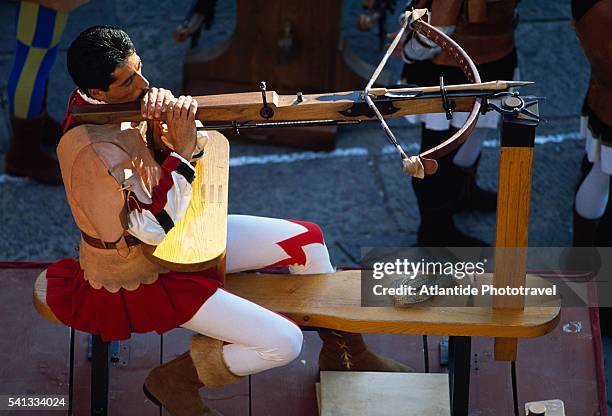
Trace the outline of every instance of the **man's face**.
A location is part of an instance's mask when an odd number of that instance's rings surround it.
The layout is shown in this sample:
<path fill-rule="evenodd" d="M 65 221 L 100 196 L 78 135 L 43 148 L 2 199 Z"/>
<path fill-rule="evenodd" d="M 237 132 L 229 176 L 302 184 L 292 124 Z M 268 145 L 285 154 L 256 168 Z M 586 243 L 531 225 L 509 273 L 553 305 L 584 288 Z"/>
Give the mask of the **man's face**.
<path fill-rule="evenodd" d="M 144 95 L 145 89 L 149 87 L 149 82 L 142 76 L 142 63 L 140 58 L 134 51 L 126 60 L 124 64 L 116 68 L 113 74 L 115 81 L 109 87 L 107 91 L 103 91 L 99 89 L 90 89 L 89 94 L 97 100 L 112 104 L 129 102 L 138 100 Z"/>

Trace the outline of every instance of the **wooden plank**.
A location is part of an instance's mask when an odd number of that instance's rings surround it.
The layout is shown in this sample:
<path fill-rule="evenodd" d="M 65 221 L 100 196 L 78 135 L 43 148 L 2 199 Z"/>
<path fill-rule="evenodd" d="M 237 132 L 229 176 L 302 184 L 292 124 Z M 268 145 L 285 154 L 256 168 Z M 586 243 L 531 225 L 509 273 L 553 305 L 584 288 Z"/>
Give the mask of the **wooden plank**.
<path fill-rule="evenodd" d="M 74 370 L 74 381 L 73 388 L 74 402 L 73 415 L 90 415 L 91 384 L 91 363 L 87 358 L 89 334 L 78 331 L 75 331 Z"/>
<path fill-rule="evenodd" d="M 525 285 L 528 239 L 528 229 L 533 151 L 533 147 L 502 147 L 500 161 L 496 238 L 494 285 L 498 287 L 519 287 Z M 494 302 L 494 308 L 523 309 L 523 298 L 516 296 L 497 296 Z"/>
<path fill-rule="evenodd" d="M 558 399 L 564 400 L 566 415 L 595 415 L 604 412 L 599 406 L 594 340 L 591 328 L 588 308 L 562 308 L 560 324 L 554 331 L 544 337 L 518 341 L 517 377 L 519 404 L 535 401 Z"/>
<path fill-rule="evenodd" d="M 0 340 L 0 351 L 7 354 L 0 369 L 0 389 L 5 392 L 24 391 L 34 393 L 49 392 L 55 395 L 67 390 L 68 329 L 48 322 L 38 316 L 29 300 L 34 279 L 40 270 L 1 269 L 0 274 L 0 301 L 9 319 L 4 321 L 3 336 Z M 557 398 L 565 401 L 567 415 L 589 415 L 598 413 L 597 383 L 593 345 L 594 340 L 590 329 L 588 309 L 584 308 L 564 308 L 561 312 L 559 326 L 549 334 L 539 338 L 520 341 L 517 368 L 520 406 L 526 402 Z M 474 337 L 472 341 L 472 370 L 470 394 L 470 406 L 474 414 L 512 415 L 510 363 L 494 361 L 492 339 Z M 75 360 L 75 409 L 73 415 L 89 415 L 89 399 L 90 365 L 86 357 L 88 335 L 77 332 Z M 380 336 L 367 334 L 366 339 L 375 351 L 393 356 L 410 365 L 419 361 L 416 353 L 403 361 L 401 349 L 412 346 L 416 349 L 419 336 L 407 337 L 388 335 Z M 248 384 L 235 398 L 227 397 L 213 403 L 227 414 L 248 414 Z M 178 329 L 164 336 L 165 353 L 178 355 L 188 347 L 189 331 Z M 321 343 L 315 333 L 307 333 L 305 349 L 310 349 L 314 360 Z M 437 357 L 437 337 L 428 337 L 431 361 Z M 267 388 L 258 388 L 253 403 L 266 401 Z M 312 381 L 296 375 L 290 383 L 304 383 L 304 391 L 315 386 L 307 384 Z M 276 402 L 275 414 L 282 414 L 284 402 Z M 238 400 L 245 405 L 238 408 L 226 403 Z M 181 342 L 172 341 L 173 336 L 184 334 Z M 444 371 L 432 363 L 431 371 Z M 383 348 L 388 344 L 395 352 L 391 353 Z M 312 398 L 313 404 L 306 409 L 316 408 L 316 400 Z M 125 400 L 141 400 L 138 395 Z M 294 400 L 291 395 L 283 399 L 289 402 Z M 269 387 L 278 388 L 273 382 Z M 55 347 L 63 342 L 64 347 Z"/>
<path fill-rule="evenodd" d="M 156 246 L 143 245 L 143 251 L 152 260 L 171 270 L 187 272 L 196 271 L 215 266 L 225 252 L 227 236 L 227 217 L 229 166 L 229 143 L 223 135 L 211 130 L 203 158 L 196 164 L 196 178 L 192 185 L 192 195 L 190 204 L 184 216 L 168 233 L 160 245 Z"/>
<path fill-rule="evenodd" d="M 247 376 L 239 383 L 222 388 L 216 389 L 212 389 L 204 388 L 200 390 L 200 395 L 205 403 L 225 415 L 249 415 L 249 381 Z M 177 328 L 163 335 L 163 362 L 168 362 L 188 350 L 193 332 L 187 330 L 182 328 Z M 171 416 L 168 412 L 164 411 L 164 416 Z"/>
<path fill-rule="evenodd" d="M 308 331 L 304 333 L 304 343 L 302 351 L 299 357 L 288 365 L 262 372 L 251 376 L 252 410 L 252 415 L 283 416 L 309 416 L 318 414 L 315 384 L 319 377 L 318 356 L 322 343 L 316 332 Z"/>
<path fill-rule="evenodd" d="M 371 416 L 396 414 L 420 416 L 448 416 L 450 412 L 450 401 L 448 385 L 448 376 L 444 374 L 350 372 L 349 372 L 322 372 L 321 373 L 321 416 L 344 416 L 361 414 Z"/>
<path fill-rule="evenodd" d="M 552 399 L 560 399 L 564 401 L 567 415 L 594 415 L 600 413 L 593 342 L 590 326 L 588 308 L 563 308 L 560 317 L 560 325 L 547 335 L 531 339 L 522 339 L 518 341 L 517 377 L 519 408 L 523 407 L 524 403 Z M 493 340 L 489 338 L 473 338 L 470 395 L 470 409 L 477 415 L 512 415 L 513 409 L 510 362 L 495 361 Z"/>
<path fill-rule="evenodd" d="M 493 282 L 496 287 L 520 287 L 525 285 L 527 261 L 528 231 L 533 153 L 533 147 L 501 147 L 500 158 L 496 236 L 495 270 Z M 495 357 L 499 360 L 511 361 L 516 359 L 517 349 L 517 344 L 516 340 L 498 338 L 495 342 Z M 507 295 L 494 297 L 494 308 L 500 310 L 522 310 L 524 306 L 524 297 Z"/>
<path fill-rule="evenodd" d="M 12 394 L 17 395 L 68 395 L 69 367 L 69 328 L 48 321 L 38 315 L 31 302 L 34 279 L 41 271 L 36 269 L 11 269 L 0 271 L 0 302 L 2 313 L 2 334 L 0 342 L 0 392 L 4 395 Z M 30 414 L 22 410 L 8 413 L 19 415 Z M 60 415 L 68 413 L 59 411 L 52 414 Z M 33 413 L 41 415 L 46 412 L 38 411 Z"/>
<path fill-rule="evenodd" d="M 502 361 L 495 360 L 494 353 L 494 340 L 490 338 L 473 337 L 472 340 L 471 370 L 470 384 L 470 397 L 469 402 L 470 408 L 475 415 L 513 415 L 514 413 L 510 367 L 510 363 Z M 531 354 L 536 354 L 534 350 Z"/>
<path fill-rule="evenodd" d="M 267 275 L 247 274 L 227 275 L 226 288 L 233 293 L 288 316 L 301 326 L 320 327 L 343 330 L 350 332 L 424 334 L 473 336 L 526 337 L 541 336 L 554 328 L 557 322 L 559 310 L 559 300 L 555 299 L 536 306 L 528 306 L 525 311 L 495 311 L 487 306 L 465 307 L 429 307 L 437 298 L 409 308 L 373 307 L 361 308 L 361 279 L 359 271 L 343 271 L 326 275 Z M 528 285 L 547 284 L 535 276 L 529 276 Z"/>
<path fill-rule="evenodd" d="M 495 356 L 496 360 L 505 361 L 512 361 L 516 360 L 517 356 L 517 352 L 518 338 L 499 338 L 499 337 L 495 339 Z"/>
<path fill-rule="evenodd" d="M 159 336 L 153 333 L 147 334 L 135 334 L 128 340 L 120 341 L 119 361 L 111 363 L 109 369 L 109 392 L 108 415 L 128 415 L 155 416 L 159 413 L 158 408 L 147 399 L 142 390 L 142 385 L 148 372 L 159 363 Z M 90 413 L 91 379 L 91 360 L 87 359 L 89 334 L 78 331 L 76 332 L 75 355 L 74 394 L 74 415 L 86 415 Z"/>
<path fill-rule="evenodd" d="M 109 371 L 109 415 L 125 415 L 154 416 L 159 415 L 159 408 L 148 400 L 144 394 L 142 388 L 144 381 L 150 370 L 159 365 L 160 361 L 160 336 L 153 332 L 145 334 L 133 334 L 129 340 L 120 341 L 119 361 L 111 364 Z"/>
<path fill-rule="evenodd" d="M 428 335 L 427 340 L 429 363 L 429 372 L 434 373 L 442 373 L 447 372 L 447 366 L 441 366 L 440 347 L 439 349 L 440 342 L 445 338 L 441 336 L 432 335 Z M 425 371 L 425 369 L 422 370 Z"/>
<path fill-rule="evenodd" d="M 260 373 L 252 376 L 251 390 L 252 394 L 252 409 L 253 415 L 284 416 L 306 416 L 317 414 L 316 389 L 315 385 L 319 376 L 318 357 L 322 343 L 316 332 L 307 330 L 304 334 L 304 345 L 300 356 L 289 365 Z M 397 360 L 411 367 L 418 372 L 424 372 L 422 343 L 421 336 L 389 334 L 366 334 L 364 337 L 370 349 L 381 355 Z"/>

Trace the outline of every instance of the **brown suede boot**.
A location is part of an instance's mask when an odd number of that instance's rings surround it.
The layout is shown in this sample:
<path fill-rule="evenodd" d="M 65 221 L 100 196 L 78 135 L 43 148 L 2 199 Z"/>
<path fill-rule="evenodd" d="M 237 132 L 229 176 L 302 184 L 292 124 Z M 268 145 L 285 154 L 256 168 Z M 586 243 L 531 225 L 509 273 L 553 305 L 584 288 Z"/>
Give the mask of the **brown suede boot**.
<path fill-rule="evenodd" d="M 203 403 L 199 394 L 199 389 L 204 386 L 199 379 L 191 358 L 188 351 L 173 360 L 153 369 L 146 378 L 143 386 L 143 390 L 145 394 L 151 401 L 159 406 L 163 406 L 173 416 L 221 416 L 221 414 L 214 410 L 209 408 Z"/>
<path fill-rule="evenodd" d="M 45 120 L 43 116 L 39 116 L 31 119 L 23 119 L 11 116 L 12 133 L 10 145 L 9 149 L 6 155 L 6 173 L 10 175 L 22 177 L 28 177 L 38 182 L 49 185 L 62 185 L 62 179 L 58 161 L 54 159 L 41 148 L 44 132 Z"/>
<path fill-rule="evenodd" d="M 236 383 L 243 378 L 234 374 L 229 369 L 223 357 L 223 341 L 208 337 L 200 334 L 195 334 L 192 338 L 190 353 L 192 359 L 200 381 L 207 387 L 216 388 Z"/>
<path fill-rule="evenodd" d="M 361 334 L 350 333 L 333 330 L 318 330 L 320 338 L 324 341 L 319 357 L 319 369 L 325 371 L 359 371 L 382 372 L 413 372 L 413 369 L 394 360 L 378 355 L 370 350 L 366 344 Z"/>

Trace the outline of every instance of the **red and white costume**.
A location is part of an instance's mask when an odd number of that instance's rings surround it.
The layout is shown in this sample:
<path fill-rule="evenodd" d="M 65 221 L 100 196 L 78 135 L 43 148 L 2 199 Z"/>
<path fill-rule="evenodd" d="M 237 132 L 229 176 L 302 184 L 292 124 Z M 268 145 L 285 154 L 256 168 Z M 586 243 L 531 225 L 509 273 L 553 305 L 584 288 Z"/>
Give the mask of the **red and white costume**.
<path fill-rule="evenodd" d="M 82 331 L 98 334 L 106 341 L 129 338 L 130 333 L 155 331 L 162 333 L 179 326 L 225 341 L 224 358 L 231 372 L 237 375 L 251 374 L 288 363 L 298 356 L 302 343 L 302 333 L 297 325 L 284 317 L 224 290 L 223 283 L 213 269 L 195 273 L 181 273 L 154 269 L 146 275 L 139 276 L 135 284 L 131 281 L 113 285 L 113 280 L 104 281 L 104 269 L 121 276 L 121 261 L 145 262 L 138 246 L 126 247 L 121 245 L 125 234 L 108 238 L 107 224 L 124 217 L 124 231 L 149 244 L 158 244 L 169 230 L 184 214 L 189 203 L 195 171 L 190 163 L 174 152 L 168 154 L 160 165 L 156 165 L 147 157 L 137 132 L 116 126 L 114 130 L 120 139 L 101 137 L 98 130 L 90 131 L 87 126 L 75 127 L 69 115 L 64 122 L 66 133 L 57 148 L 68 199 L 78 226 L 84 233 L 102 241 L 114 241 L 119 238 L 116 249 L 102 250 L 93 248 L 82 239 L 80 262 L 70 259 L 64 259 L 50 266 L 47 272 L 47 303 L 62 322 Z M 228 273 L 285 265 L 291 273 L 307 274 L 330 273 L 334 271 L 320 228 L 315 223 L 241 215 L 228 215 L 226 265 Z M 87 97 L 77 92 L 72 96 L 69 110 L 88 101 Z M 113 203 L 113 198 L 121 198 L 125 190 L 130 191 L 124 205 Z M 149 265 L 136 267 L 138 273 Z M 133 163 L 139 151 L 138 162 Z M 111 185 L 102 188 L 105 181 Z"/>

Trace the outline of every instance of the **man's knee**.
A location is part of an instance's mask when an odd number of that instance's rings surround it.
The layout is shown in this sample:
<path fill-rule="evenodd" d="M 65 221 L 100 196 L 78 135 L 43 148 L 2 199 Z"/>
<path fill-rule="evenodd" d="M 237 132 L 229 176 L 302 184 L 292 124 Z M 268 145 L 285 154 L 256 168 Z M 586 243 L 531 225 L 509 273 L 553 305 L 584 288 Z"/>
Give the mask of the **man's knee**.
<path fill-rule="evenodd" d="M 291 325 L 291 330 L 286 333 L 283 341 L 282 354 L 285 358 L 285 363 L 289 363 L 298 358 L 301 352 L 303 344 L 303 334 L 300 328 L 295 325 Z"/>
<path fill-rule="evenodd" d="M 272 358 L 277 362 L 277 366 L 285 365 L 295 360 L 301 353 L 303 342 L 303 334 L 300 328 L 293 324 L 288 322 L 287 328 L 283 330 L 283 331 L 276 339 L 274 347 L 269 349 L 271 355 L 267 358 Z M 267 357 L 261 357 L 265 359 Z"/>

